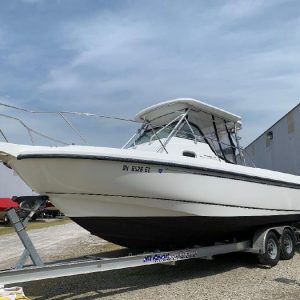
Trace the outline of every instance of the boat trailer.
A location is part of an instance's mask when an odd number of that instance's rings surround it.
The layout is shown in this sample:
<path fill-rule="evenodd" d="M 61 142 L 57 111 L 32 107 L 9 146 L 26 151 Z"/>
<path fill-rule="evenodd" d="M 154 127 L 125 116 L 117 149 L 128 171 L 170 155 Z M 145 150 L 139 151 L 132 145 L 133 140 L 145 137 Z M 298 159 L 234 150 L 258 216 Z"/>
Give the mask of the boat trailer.
<path fill-rule="evenodd" d="M 191 248 L 168 251 L 158 251 L 146 253 L 141 253 L 133 255 L 129 254 L 125 256 L 109 258 L 96 256 L 89 256 L 85 258 L 77 258 L 65 261 L 57 261 L 45 264 L 39 255 L 26 231 L 25 227 L 30 218 L 45 202 L 49 198 L 42 196 L 32 196 L 28 197 L 20 197 L 22 201 L 31 202 L 30 214 L 23 220 L 19 217 L 14 208 L 8 210 L 8 216 L 24 247 L 24 251 L 19 260 L 15 268 L 7 270 L 0 271 L 0 286 L 15 283 L 19 283 L 61 277 L 83 274 L 128 268 L 158 264 L 175 264 L 176 262 L 191 259 L 202 258 L 206 259 L 219 254 L 224 254 L 234 252 L 250 252 L 258 254 L 266 260 L 261 262 L 273 266 L 279 259 L 279 252 L 282 253 L 282 247 L 286 246 L 288 255 L 281 259 L 288 259 L 292 257 L 294 253 L 296 245 L 300 243 L 300 234 L 298 230 L 290 226 L 284 226 L 268 228 L 263 228 L 256 232 L 252 240 L 230 242 L 217 244 L 203 247 L 197 246 Z M 274 236 L 277 236 L 281 246 L 274 250 Z M 25 266 L 25 262 L 29 256 L 32 261 L 33 265 Z M 291 239 L 282 240 L 283 236 L 288 232 Z M 275 255 L 275 261 L 267 261 L 269 256 L 274 259 Z"/>

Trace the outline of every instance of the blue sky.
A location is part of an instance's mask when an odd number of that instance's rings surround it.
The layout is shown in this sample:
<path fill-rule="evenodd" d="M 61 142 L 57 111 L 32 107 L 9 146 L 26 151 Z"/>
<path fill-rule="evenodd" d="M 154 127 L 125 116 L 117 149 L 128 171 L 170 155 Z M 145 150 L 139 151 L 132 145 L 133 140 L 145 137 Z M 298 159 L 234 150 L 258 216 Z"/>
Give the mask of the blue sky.
<path fill-rule="evenodd" d="M 244 145 L 251 141 L 293 107 L 300 102 L 300 2 L 296 0 L 264 0 L 181 1 L 173 0 L 129 1 L 27 0 L 0 1 L 0 101 L 38 110 L 77 110 L 132 118 L 140 109 L 161 101 L 179 97 L 192 97 L 226 109 L 242 116 L 244 127 L 242 134 Z M 103 137 L 98 144 L 107 140 L 124 142 L 131 134 L 123 124 L 114 129 L 111 125 L 102 125 Z M 99 139 L 98 132 L 90 125 L 83 130 L 92 134 L 92 139 Z M 58 131 L 60 124 L 46 122 Z M 1 129 L 6 125 L 0 118 Z M 40 121 L 35 117 L 34 126 Z"/>

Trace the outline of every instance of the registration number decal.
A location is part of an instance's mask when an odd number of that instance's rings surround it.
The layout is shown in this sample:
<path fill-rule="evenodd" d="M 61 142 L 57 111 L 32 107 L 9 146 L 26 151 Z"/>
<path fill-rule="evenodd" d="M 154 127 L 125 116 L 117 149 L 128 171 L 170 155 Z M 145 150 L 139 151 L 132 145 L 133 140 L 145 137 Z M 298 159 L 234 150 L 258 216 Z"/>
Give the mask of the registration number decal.
<path fill-rule="evenodd" d="M 126 165 L 124 164 L 122 168 L 123 171 L 131 172 L 144 173 L 150 173 L 151 167 L 147 166 L 134 165 L 130 166 L 131 165 Z"/>

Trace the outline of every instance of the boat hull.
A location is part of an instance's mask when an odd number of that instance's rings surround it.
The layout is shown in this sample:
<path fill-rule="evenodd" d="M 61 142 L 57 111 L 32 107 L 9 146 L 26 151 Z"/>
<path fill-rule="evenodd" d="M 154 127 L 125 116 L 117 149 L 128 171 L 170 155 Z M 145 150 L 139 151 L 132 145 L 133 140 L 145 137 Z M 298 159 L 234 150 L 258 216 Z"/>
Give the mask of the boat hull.
<path fill-rule="evenodd" d="M 51 153 L 43 154 L 24 154 L 10 158 L 7 162 L 24 180 L 35 191 L 43 195 L 48 195 L 52 203 L 66 215 L 93 234 L 115 243 L 132 248 L 154 249 L 158 247 L 201 245 L 223 240 L 250 236 L 258 227 L 284 224 L 300 221 L 300 185 L 295 175 L 290 183 L 281 179 L 286 177 L 275 172 L 273 180 L 268 172 L 266 177 L 258 176 L 260 171 L 250 168 L 238 166 L 225 166 L 220 163 L 210 163 L 211 167 L 207 169 L 207 160 L 199 160 L 198 166 L 182 162 L 178 163 L 145 159 L 130 155 L 124 150 L 115 150 L 114 158 L 105 154 L 92 155 Z M 107 153 L 113 151 L 108 148 Z"/>
<path fill-rule="evenodd" d="M 190 166 L 171 166 L 166 164 L 144 161 L 129 162 L 125 159 L 119 158 L 118 161 L 107 158 L 100 159 L 55 157 L 43 157 L 20 159 L 15 159 L 10 162 L 10 166 L 16 171 L 33 190 L 39 193 L 48 195 L 55 205 L 72 217 L 81 216 L 130 216 L 134 217 L 153 216 L 223 216 L 284 215 L 300 213 L 300 184 L 282 182 L 262 179 L 224 171 L 220 172 L 216 169 L 209 170 L 202 168 L 190 168 Z"/>
<path fill-rule="evenodd" d="M 290 215 L 245 217 L 207 217 L 203 216 L 183 217 L 86 217 L 71 218 L 77 223 L 92 233 L 116 244 L 131 248 L 152 250 L 173 248 L 190 247 L 197 245 L 203 246 L 226 240 L 239 239 L 251 239 L 256 230 L 264 226 L 277 226 L 285 224 L 290 224 L 300 220 L 300 214 L 296 215 Z"/>

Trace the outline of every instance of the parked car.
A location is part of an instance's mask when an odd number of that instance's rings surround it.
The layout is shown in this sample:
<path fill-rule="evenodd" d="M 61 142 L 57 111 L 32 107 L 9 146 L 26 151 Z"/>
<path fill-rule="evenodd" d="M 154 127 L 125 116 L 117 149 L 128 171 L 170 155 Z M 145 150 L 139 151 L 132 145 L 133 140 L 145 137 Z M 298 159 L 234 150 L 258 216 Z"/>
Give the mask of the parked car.
<path fill-rule="evenodd" d="M 18 204 L 17 198 L 13 197 L 13 199 L 9 198 L 0 198 L 0 222 L 6 224 L 10 223 L 7 215 L 7 211 L 11 208 L 16 208 L 17 212 L 21 219 L 25 219 L 29 212 L 29 211 L 25 209 L 21 209 L 20 204 L 19 202 Z M 40 210 L 37 211 L 31 218 L 31 220 L 35 220 L 38 218 L 54 218 L 58 216 L 62 216 L 63 214 L 49 201 L 47 201 L 45 207 L 44 207 Z"/>
<path fill-rule="evenodd" d="M 43 213 L 44 217 L 50 217 L 54 218 L 60 215 L 62 215 L 62 213 L 49 201 L 46 202 L 46 207 L 44 208 Z"/>
<path fill-rule="evenodd" d="M 4 222 L 2 223 L 7 224 L 9 223 L 9 220 L 7 214 L 7 210 L 11 208 L 19 208 L 19 204 L 15 202 L 10 198 L 0 198 L 0 222 Z"/>

